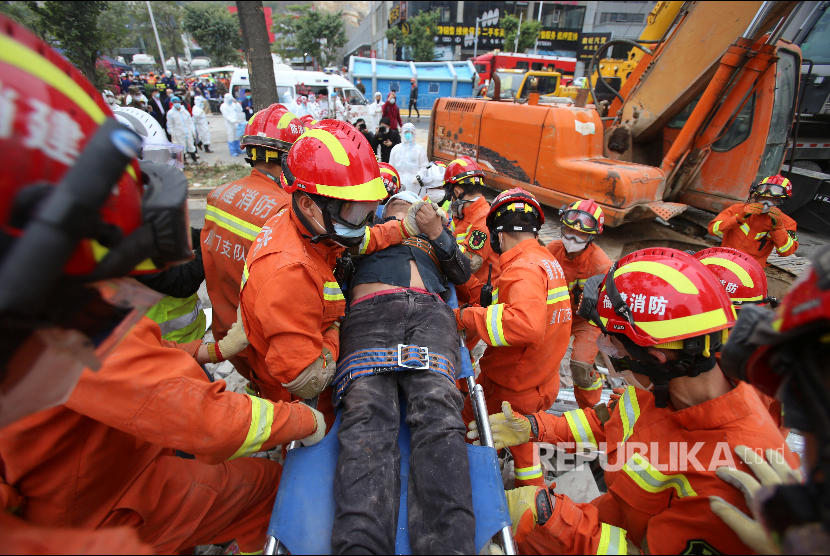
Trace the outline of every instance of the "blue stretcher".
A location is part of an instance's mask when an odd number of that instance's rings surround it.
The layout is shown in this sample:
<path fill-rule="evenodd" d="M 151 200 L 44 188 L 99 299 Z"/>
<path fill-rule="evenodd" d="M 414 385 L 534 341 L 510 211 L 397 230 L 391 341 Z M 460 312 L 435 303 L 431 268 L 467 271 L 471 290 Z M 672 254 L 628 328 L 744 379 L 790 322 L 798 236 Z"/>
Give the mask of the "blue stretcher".
<path fill-rule="evenodd" d="M 265 554 L 331 554 L 331 533 L 334 519 L 335 505 L 333 497 L 333 485 L 339 449 L 337 434 L 340 424 L 339 413 L 332 428 L 323 440 L 314 446 L 290 449 L 286 457 L 281 480 L 268 528 Z M 473 497 L 473 508 L 476 520 L 475 547 L 478 553 L 490 541 L 496 542 L 506 554 L 515 554 L 511 525 L 499 464 L 492 440 L 482 388 L 475 381 L 469 351 L 461 340 L 461 372 L 458 376 L 467 380 L 482 440 L 482 446 L 467 446 Z M 410 436 L 408 427 L 402 417 L 398 441 L 400 457 L 401 492 L 395 548 L 395 554 L 411 554 L 408 530 L 407 496 L 410 448 Z M 458 306 L 453 288 L 449 306 Z"/>

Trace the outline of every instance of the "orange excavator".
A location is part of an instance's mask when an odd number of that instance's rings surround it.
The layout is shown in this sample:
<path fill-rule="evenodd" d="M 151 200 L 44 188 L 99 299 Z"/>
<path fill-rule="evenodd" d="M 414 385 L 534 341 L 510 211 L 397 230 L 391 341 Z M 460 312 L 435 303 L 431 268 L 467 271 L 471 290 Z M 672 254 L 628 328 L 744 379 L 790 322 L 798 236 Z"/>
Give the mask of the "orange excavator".
<path fill-rule="evenodd" d="M 590 196 L 602 206 L 609 226 L 657 217 L 667 220 L 682 213 L 689 205 L 715 213 L 747 196 L 749 185 L 758 178 L 777 173 L 781 167 L 797 101 L 801 55 L 799 47 L 779 39 L 796 6 L 797 2 L 691 2 L 685 2 L 659 40 L 641 47 L 644 53 L 603 117 L 594 105 L 578 106 L 540 102 L 538 94 L 531 93 L 525 103 L 500 99 L 498 90 L 493 100 L 440 98 L 434 103 L 428 154 L 431 159 L 451 160 L 459 155 L 472 156 L 486 169 L 486 182 L 497 190 L 522 186 L 546 204 L 555 208 Z"/>

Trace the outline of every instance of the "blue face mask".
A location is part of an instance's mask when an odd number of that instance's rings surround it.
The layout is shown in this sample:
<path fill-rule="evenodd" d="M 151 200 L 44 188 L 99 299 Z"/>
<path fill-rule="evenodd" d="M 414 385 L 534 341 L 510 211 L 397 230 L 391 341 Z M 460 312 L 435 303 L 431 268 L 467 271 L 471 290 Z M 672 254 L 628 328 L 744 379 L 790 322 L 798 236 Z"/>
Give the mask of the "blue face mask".
<path fill-rule="evenodd" d="M 413 139 L 413 135 L 411 132 L 408 132 L 404 133 L 404 140 L 408 142 L 412 141 Z"/>
<path fill-rule="evenodd" d="M 345 238 L 360 238 L 364 236 L 365 232 L 365 227 L 361 227 L 356 229 L 345 225 L 338 222 L 333 222 L 334 233 L 339 236 Z"/>

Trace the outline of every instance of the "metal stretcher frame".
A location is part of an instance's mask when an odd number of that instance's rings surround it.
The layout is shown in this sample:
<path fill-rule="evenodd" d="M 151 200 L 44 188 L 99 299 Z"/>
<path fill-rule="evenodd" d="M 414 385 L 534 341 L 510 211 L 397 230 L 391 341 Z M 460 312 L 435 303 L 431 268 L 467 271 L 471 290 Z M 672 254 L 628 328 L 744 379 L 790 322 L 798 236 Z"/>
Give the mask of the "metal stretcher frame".
<path fill-rule="evenodd" d="M 286 457 L 281 480 L 268 528 L 264 554 L 331 554 L 331 534 L 334 518 L 333 484 L 339 448 L 337 434 L 341 420 L 339 412 L 330 431 L 320 443 L 310 447 L 290 449 Z M 476 519 L 475 548 L 479 553 L 488 542 L 495 540 L 506 554 L 516 554 L 511 525 L 497 454 L 494 448 L 482 387 L 475 382 L 470 355 L 462 339 L 460 347 L 461 371 L 459 378 L 464 378 L 467 383 L 481 436 L 482 446 L 467 446 L 473 498 L 473 508 Z M 411 554 L 408 529 L 407 495 L 410 451 L 408 427 L 402 417 L 398 441 L 400 453 L 400 500 L 395 548 L 396 554 Z M 448 305 L 457 308 L 457 298 L 453 287 Z"/>

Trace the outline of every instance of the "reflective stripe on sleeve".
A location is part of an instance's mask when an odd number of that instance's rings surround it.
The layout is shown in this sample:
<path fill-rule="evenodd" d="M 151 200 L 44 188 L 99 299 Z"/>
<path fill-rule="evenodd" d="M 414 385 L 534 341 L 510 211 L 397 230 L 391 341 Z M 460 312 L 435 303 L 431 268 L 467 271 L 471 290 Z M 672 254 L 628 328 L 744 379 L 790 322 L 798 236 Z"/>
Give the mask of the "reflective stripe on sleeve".
<path fill-rule="evenodd" d="M 591 385 L 585 388 L 584 388 L 577 386 L 580 390 L 586 391 L 590 391 L 594 390 L 601 389 L 603 384 L 602 380 L 603 379 L 598 377 Z"/>
<path fill-rule="evenodd" d="M 633 433 L 634 426 L 640 415 L 639 403 L 636 396 L 635 386 L 627 386 L 618 403 L 623 429 L 623 442 L 627 441 Z"/>
<path fill-rule="evenodd" d="M 274 414 L 274 406 L 270 401 L 254 396 L 247 396 L 251 401 L 251 421 L 247 435 L 243 443 L 229 459 L 248 456 L 260 450 L 265 441 L 270 437 Z"/>
<path fill-rule="evenodd" d="M 744 234 L 748 236 L 750 233 L 750 228 L 748 224 L 744 223 L 740 225 L 740 229 L 744 232 Z"/>
<path fill-rule="evenodd" d="M 792 237 L 788 235 L 787 242 L 782 246 L 776 248 L 779 253 L 783 253 L 790 249 L 793 246 L 794 242 Z"/>
<path fill-rule="evenodd" d="M 514 471 L 515 479 L 525 481 L 540 478 L 543 476 L 543 472 L 541 464 L 523 468 L 515 468 Z"/>
<path fill-rule="evenodd" d="M 597 551 L 597 555 L 627 555 L 626 530 L 603 522 L 602 522 L 600 540 Z"/>
<path fill-rule="evenodd" d="M 669 488 L 673 488 L 676 492 L 677 496 L 682 497 L 697 496 L 697 494 L 690 484 L 686 476 L 682 474 L 670 475 L 665 475 L 653 466 L 650 463 L 645 457 L 638 453 L 634 453 L 623 467 L 623 470 L 639 487 L 648 492 L 655 493 L 663 491 Z"/>
<path fill-rule="evenodd" d="M 360 245 L 359 252 L 361 255 L 366 253 L 369 243 L 371 234 L 369 226 L 365 227 L 363 240 Z"/>
<path fill-rule="evenodd" d="M 583 410 L 578 409 L 565 412 L 564 415 L 576 444 L 589 445 L 594 449 L 598 449 L 598 445 Z"/>
<path fill-rule="evenodd" d="M 325 300 L 329 301 L 346 300 L 343 293 L 337 282 L 325 282 L 323 289 L 323 296 Z"/>
<path fill-rule="evenodd" d="M 497 287 L 493 289 L 492 295 L 493 295 L 492 299 L 492 303 L 498 303 L 498 298 L 499 288 Z"/>
<path fill-rule="evenodd" d="M 247 262 L 246 260 L 243 264 L 243 269 L 241 281 L 240 286 L 240 292 L 249 278 L 249 271 L 247 266 Z"/>
<path fill-rule="evenodd" d="M 712 234 L 718 237 L 723 237 L 723 233 L 720 230 L 720 226 L 722 222 L 722 221 L 719 220 L 714 223 L 712 230 Z"/>
<path fill-rule="evenodd" d="M 486 326 L 491 345 L 496 346 L 507 346 L 511 345 L 505 339 L 503 328 L 503 318 L 504 304 L 492 304 L 487 308 L 486 315 Z"/>
<path fill-rule="evenodd" d="M 547 293 L 547 297 L 546 304 L 553 304 L 564 300 L 568 300 L 570 296 L 567 286 L 563 286 L 557 288 L 549 289 Z"/>
<path fill-rule="evenodd" d="M 254 240 L 261 230 L 261 228 L 214 206 L 208 205 L 206 209 L 205 219 L 213 222 L 222 228 L 250 241 Z"/>

